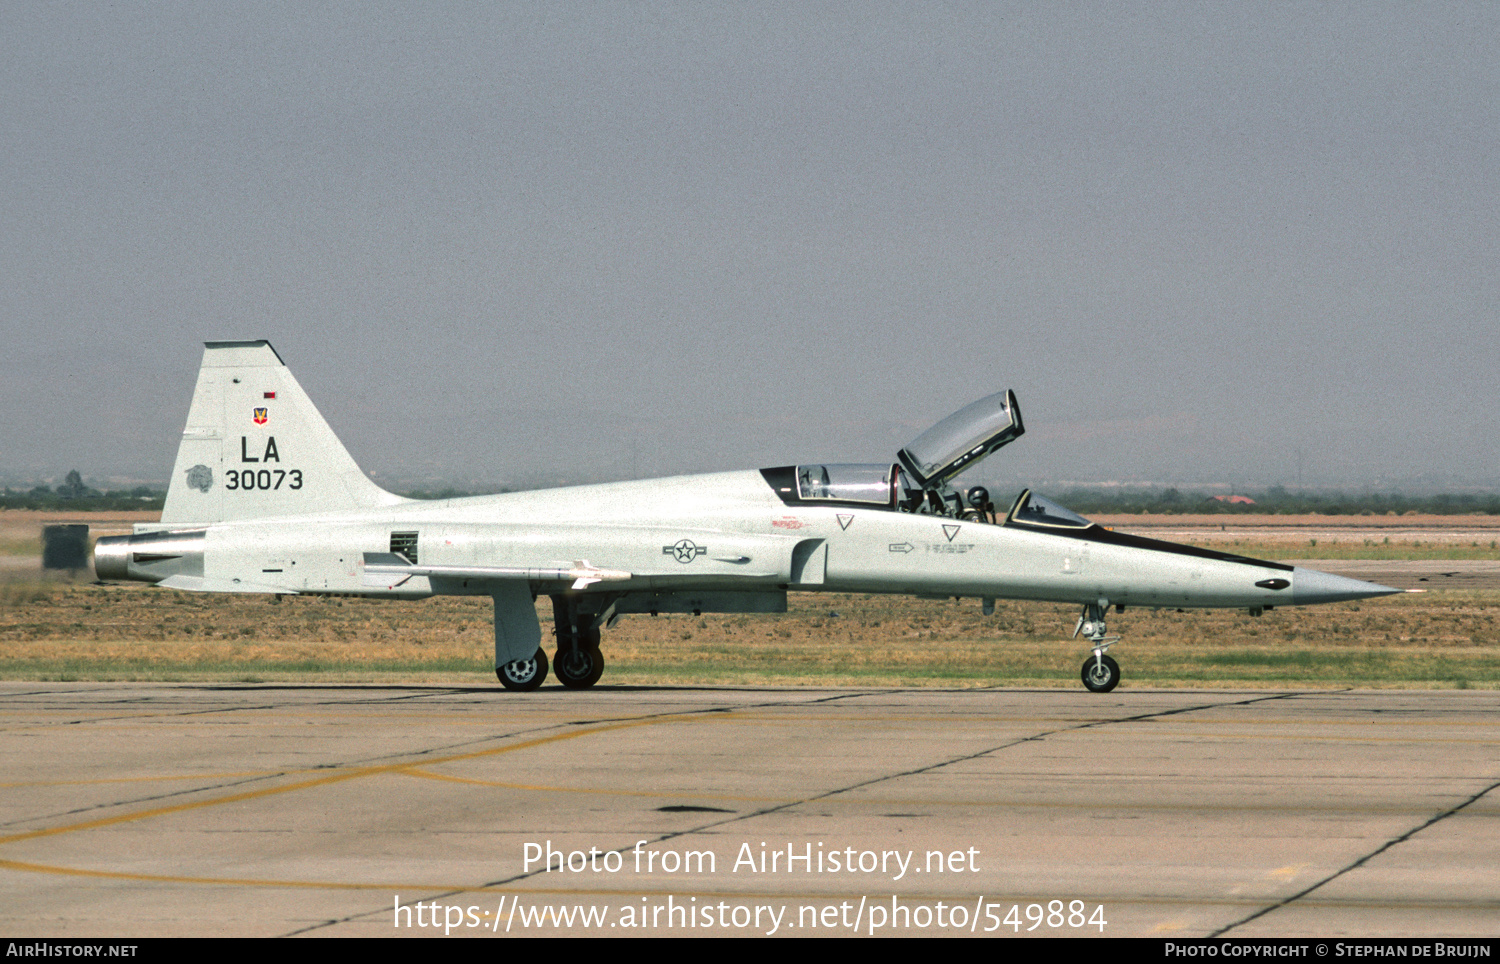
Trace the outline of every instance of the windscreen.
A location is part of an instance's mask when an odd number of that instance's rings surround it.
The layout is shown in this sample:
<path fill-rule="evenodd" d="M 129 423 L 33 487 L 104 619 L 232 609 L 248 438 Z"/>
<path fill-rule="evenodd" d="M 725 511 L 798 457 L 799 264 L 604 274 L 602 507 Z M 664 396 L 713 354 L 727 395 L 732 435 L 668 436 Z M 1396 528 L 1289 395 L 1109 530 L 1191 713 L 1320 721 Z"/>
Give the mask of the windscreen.
<path fill-rule="evenodd" d="M 1033 525 L 1057 528 L 1086 528 L 1093 525 L 1092 521 L 1052 501 L 1026 490 L 1018 499 L 1006 521 L 1026 525 Z"/>
<path fill-rule="evenodd" d="M 804 500 L 863 502 L 880 505 L 889 505 L 892 497 L 892 473 L 896 471 L 896 466 L 888 464 L 830 464 L 797 466 L 797 496 Z"/>

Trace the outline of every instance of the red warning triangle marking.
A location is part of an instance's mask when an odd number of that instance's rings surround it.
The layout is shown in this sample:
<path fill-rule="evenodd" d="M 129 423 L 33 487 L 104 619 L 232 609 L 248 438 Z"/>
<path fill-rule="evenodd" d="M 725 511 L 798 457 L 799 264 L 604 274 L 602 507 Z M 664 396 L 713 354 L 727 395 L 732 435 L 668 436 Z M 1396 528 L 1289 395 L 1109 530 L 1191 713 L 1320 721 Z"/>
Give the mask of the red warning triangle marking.
<path fill-rule="evenodd" d="M 854 517 L 852 514 L 846 514 L 840 513 L 836 515 L 842 530 L 847 530 L 849 526 L 852 522 Z"/>
<path fill-rule="evenodd" d="M 948 541 L 951 543 L 961 529 L 961 525 L 952 525 L 944 524 L 943 529 Z"/>

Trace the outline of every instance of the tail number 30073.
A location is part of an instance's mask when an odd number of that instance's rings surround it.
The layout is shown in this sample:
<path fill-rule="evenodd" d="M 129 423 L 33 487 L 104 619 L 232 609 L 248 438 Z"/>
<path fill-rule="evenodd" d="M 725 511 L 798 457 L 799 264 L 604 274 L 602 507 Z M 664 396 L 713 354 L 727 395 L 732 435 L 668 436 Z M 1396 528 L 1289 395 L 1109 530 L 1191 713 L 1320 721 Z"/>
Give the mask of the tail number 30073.
<path fill-rule="evenodd" d="M 246 469 L 244 470 L 227 470 L 226 475 L 225 488 L 230 491 L 243 490 L 278 490 L 284 487 L 295 490 L 303 487 L 303 474 L 301 470 L 263 469 Z"/>

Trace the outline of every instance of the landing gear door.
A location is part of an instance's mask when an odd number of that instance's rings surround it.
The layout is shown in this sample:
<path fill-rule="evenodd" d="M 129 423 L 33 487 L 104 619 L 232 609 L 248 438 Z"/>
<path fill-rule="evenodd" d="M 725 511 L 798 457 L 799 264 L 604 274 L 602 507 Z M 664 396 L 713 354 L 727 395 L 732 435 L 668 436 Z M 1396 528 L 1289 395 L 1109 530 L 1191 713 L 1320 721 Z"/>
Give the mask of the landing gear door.
<path fill-rule="evenodd" d="M 925 490 L 938 488 L 979 461 L 1024 433 L 1021 415 L 1014 393 L 1008 390 L 975 401 L 939 422 L 916 438 L 898 453 L 898 460 L 908 474 Z"/>

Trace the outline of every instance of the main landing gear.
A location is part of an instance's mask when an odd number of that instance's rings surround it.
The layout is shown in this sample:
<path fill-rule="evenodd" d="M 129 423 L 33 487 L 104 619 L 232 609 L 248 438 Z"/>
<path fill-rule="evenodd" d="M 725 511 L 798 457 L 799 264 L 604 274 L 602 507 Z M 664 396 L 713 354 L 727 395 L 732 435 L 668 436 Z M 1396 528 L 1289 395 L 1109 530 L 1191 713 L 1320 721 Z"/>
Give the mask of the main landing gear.
<path fill-rule="evenodd" d="M 580 613 L 576 604 L 564 595 L 553 595 L 553 600 L 557 645 L 553 668 L 560 683 L 569 689 L 582 689 L 594 686 L 602 676 L 605 663 L 600 648 L 600 632 L 595 616 Z"/>
<path fill-rule="evenodd" d="M 1112 691 L 1118 684 L 1121 676 L 1119 665 L 1105 652 L 1121 638 L 1117 635 L 1107 635 L 1106 614 L 1109 604 L 1107 599 L 1102 598 L 1096 602 L 1085 604 L 1072 638 L 1076 638 L 1081 634 L 1093 644 L 1092 655 L 1083 663 L 1081 675 L 1082 682 L 1090 691 L 1103 693 Z"/>
<path fill-rule="evenodd" d="M 537 689 L 545 679 L 548 671 L 548 660 L 544 651 L 539 647 L 531 659 L 515 661 L 495 668 L 499 680 L 506 689 L 514 691 L 529 691 Z"/>
<path fill-rule="evenodd" d="M 552 596 L 557 640 L 557 649 L 550 667 L 563 687 L 582 690 L 596 684 L 604 672 L 605 661 L 600 649 L 599 617 L 591 613 L 581 613 L 575 600 L 561 594 Z M 545 652 L 539 647 L 532 658 L 507 663 L 496 668 L 497 678 L 506 689 L 514 691 L 533 691 L 546 680 L 550 664 Z"/>

